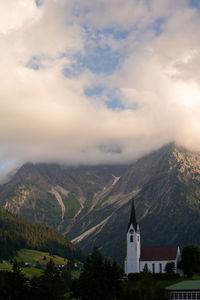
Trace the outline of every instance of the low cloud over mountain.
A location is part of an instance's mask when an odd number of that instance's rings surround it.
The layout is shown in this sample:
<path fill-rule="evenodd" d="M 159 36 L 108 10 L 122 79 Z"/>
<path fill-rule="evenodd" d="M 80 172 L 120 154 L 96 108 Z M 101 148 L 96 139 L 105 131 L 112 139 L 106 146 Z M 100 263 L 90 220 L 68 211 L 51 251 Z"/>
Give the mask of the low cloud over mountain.
<path fill-rule="evenodd" d="M 142 1 L 131 0 L 93 1 L 67 0 L 55 1 L 7 0 L 0 4 L 1 17 L 0 24 L 0 49 L 1 63 L 0 76 L 1 80 L 0 93 L 0 139 L 1 143 L 0 154 L 1 170 L 6 171 L 27 161 L 62 162 L 69 164 L 83 164 L 127 162 L 135 159 L 171 141 L 175 142 L 193 150 L 200 150 L 200 38 L 197 31 L 200 26 L 200 9 L 195 1 L 182 0 Z"/>

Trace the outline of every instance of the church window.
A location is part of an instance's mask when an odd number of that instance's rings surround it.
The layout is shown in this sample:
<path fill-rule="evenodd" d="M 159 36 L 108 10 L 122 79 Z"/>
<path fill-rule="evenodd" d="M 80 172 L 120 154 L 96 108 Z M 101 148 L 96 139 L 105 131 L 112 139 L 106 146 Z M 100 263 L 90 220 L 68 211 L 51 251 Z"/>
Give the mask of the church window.
<path fill-rule="evenodd" d="M 200 293 L 197 293 L 197 299 L 200 299 Z"/>
<path fill-rule="evenodd" d="M 139 241 L 139 234 L 138 236 L 138 243 Z"/>
<path fill-rule="evenodd" d="M 162 263 L 159 264 L 160 273 L 162 273 Z"/>
<path fill-rule="evenodd" d="M 155 264 L 153 262 L 152 267 L 152 272 L 155 273 Z"/>
<path fill-rule="evenodd" d="M 133 235 L 130 235 L 130 241 L 132 244 L 133 240 Z"/>

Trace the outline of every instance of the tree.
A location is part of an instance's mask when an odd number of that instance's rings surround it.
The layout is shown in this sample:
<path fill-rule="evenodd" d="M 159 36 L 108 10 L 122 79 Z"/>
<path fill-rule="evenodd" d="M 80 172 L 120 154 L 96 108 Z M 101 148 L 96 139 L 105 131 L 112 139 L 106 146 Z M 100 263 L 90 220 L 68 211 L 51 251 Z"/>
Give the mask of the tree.
<path fill-rule="evenodd" d="M 122 292 L 120 280 L 118 279 L 122 278 L 123 274 L 123 270 L 121 270 L 115 261 L 112 263 L 111 264 L 109 260 L 105 260 L 104 264 L 105 268 L 106 284 L 108 292 L 109 295 L 110 293 L 110 299 L 114 298 L 118 299 L 119 298 L 121 299 Z"/>
<path fill-rule="evenodd" d="M 71 272 L 67 265 L 65 266 L 64 267 L 64 268 L 61 273 L 61 277 L 63 280 L 65 285 L 65 289 L 68 290 L 69 290 L 71 283 Z"/>
<path fill-rule="evenodd" d="M 81 299 L 94 300 L 98 300 L 105 299 L 103 300 L 117 299 L 121 299 L 120 294 L 121 296 L 121 288 L 119 278 L 121 277 L 121 273 L 119 268 L 115 262 L 111 264 L 108 260 L 104 261 L 100 252 L 98 248 L 94 248 L 93 252 L 87 259 L 85 263 L 80 277 L 78 281 L 72 281 L 72 289 L 73 297 L 77 298 L 81 296 Z"/>
<path fill-rule="evenodd" d="M 187 245 L 183 248 L 181 256 L 181 261 L 179 265 L 179 267 L 183 270 L 184 274 L 188 277 L 192 277 L 194 273 L 196 273 L 200 272 L 200 248 L 196 245 Z"/>
<path fill-rule="evenodd" d="M 168 262 L 165 267 L 165 272 L 169 275 L 170 275 L 174 274 L 175 270 L 175 266 L 174 262 Z"/>
<path fill-rule="evenodd" d="M 41 276 L 40 281 L 39 287 L 40 297 L 41 300 L 47 300 L 45 299 L 52 300 L 58 300 L 63 299 L 64 295 L 64 283 L 60 275 L 60 273 L 56 266 L 55 265 L 52 259 L 50 259 L 50 260 L 47 264 L 47 266 L 43 276 Z"/>
<path fill-rule="evenodd" d="M 103 261 L 102 256 L 98 249 L 99 248 L 94 248 L 93 252 L 92 253 L 88 258 L 85 264 L 84 263 L 83 271 L 80 277 L 80 292 L 84 299 L 98 300 L 102 299 L 106 299 L 105 296 L 106 291 L 105 276 L 105 270 Z"/>
<path fill-rule="evenodd" d="M 12 269 L 12 272 L 9 272 L 6 279 L 6 283 L 8 287 L 7 289 L 6 287 L 7 293 L 7 297 L 4 299 L 19 300 L 24 299 L 28 299 L 28 280 L 21 271 L 21 270 L 18 263 L 15 261 L 14 261 Z"/>
<path fill-rule="evenodd" d="M 148 269 L 146 265 L 145 266 L 142 272 L 141 273 L 141 279 L 139 289 L 140 294 L 140 298 L 143 300 L 151 300 L 153 296 L 153 292 L 154 280 L 152 276 L 152 274 Z"/>

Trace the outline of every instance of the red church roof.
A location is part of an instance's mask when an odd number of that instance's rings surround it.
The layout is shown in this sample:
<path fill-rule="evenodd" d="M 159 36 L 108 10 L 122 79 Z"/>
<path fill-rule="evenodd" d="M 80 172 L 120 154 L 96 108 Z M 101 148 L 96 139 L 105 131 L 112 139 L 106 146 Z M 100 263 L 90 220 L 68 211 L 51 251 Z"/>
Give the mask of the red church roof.
<path fill-rule="evenodd" d="M 175 260 L 177 255 L 178 247 L 179 246 L 154 246 L 150 247 L 141 247 L 141 252 L 140 261 L 156 261 L 171 260 Z"/>

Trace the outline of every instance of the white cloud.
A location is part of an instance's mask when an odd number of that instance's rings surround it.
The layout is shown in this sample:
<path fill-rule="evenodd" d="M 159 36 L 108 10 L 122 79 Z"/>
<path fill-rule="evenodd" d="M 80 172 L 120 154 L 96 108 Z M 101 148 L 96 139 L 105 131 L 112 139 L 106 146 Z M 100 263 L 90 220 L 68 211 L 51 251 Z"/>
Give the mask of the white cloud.
<path fill-rule="evenodd" d="M 0 20 L 0 33 L 6 34 L 11 31 L 15 30 L 15 31 L 21 28 L 26 24 L 26 26 L 28 26 L 38 18 L 38 14 L 35 13 L 37 9 L 34 1 L 26 0 L 9 0 L 5 1 L 1 1 L 0 6 L 1 17 Z"/>
<path fill-rule="evenodd" d="M 0 93 L 0 137 L 1 143 L 0 160 L 5 161 L 13 157 L 15 164 L 27 161 L 59 161 L 67 163 L 86 163 L 121 162 L 134 159 L 172 140 L 193 149 L 200 150 L 199 132 L 200 126 L 200 67 L 200 37 L 196 33 L 200 25 L 199 10 L 188 7 L 188 2 L 167 0 L 159 1 L 143 1 L 129 0 L 125 2 L 120 0 L 104 1 L 57 0 L 45 1 L 38 8 L 33 0 L 8 0 L 0 3 L 0 10 L 3 14 L 0 25 L 0 53 L 1 61 L 0 78 L 1 82 Z M 91 51 L 96 51 L 95 46 L 98 41 L 98 47 L 118 52 L 121 58 L 120 63 L 112 74 L 92 74 L 84 64 L 84 59 L 91 55 L 87 51 L 89 43 Z M 106 103 L 109 90 L 118 91 L 123 109 L 109 109 Z M 105 87 L 105 94 L 93 97 L 86 97 L 84 90 L 98 84 Z M 66 77 L 63 71 L 66 67 L 73 69 L 77 63 L 75 75 Z M 123 38 L 116 38 L 116 32 L 129 31 Z M 96 41 L 94 37 L 99 29 L 101 33 L 101 39 Z M 76 60 L 81 53 L 83 61 Z"/>

